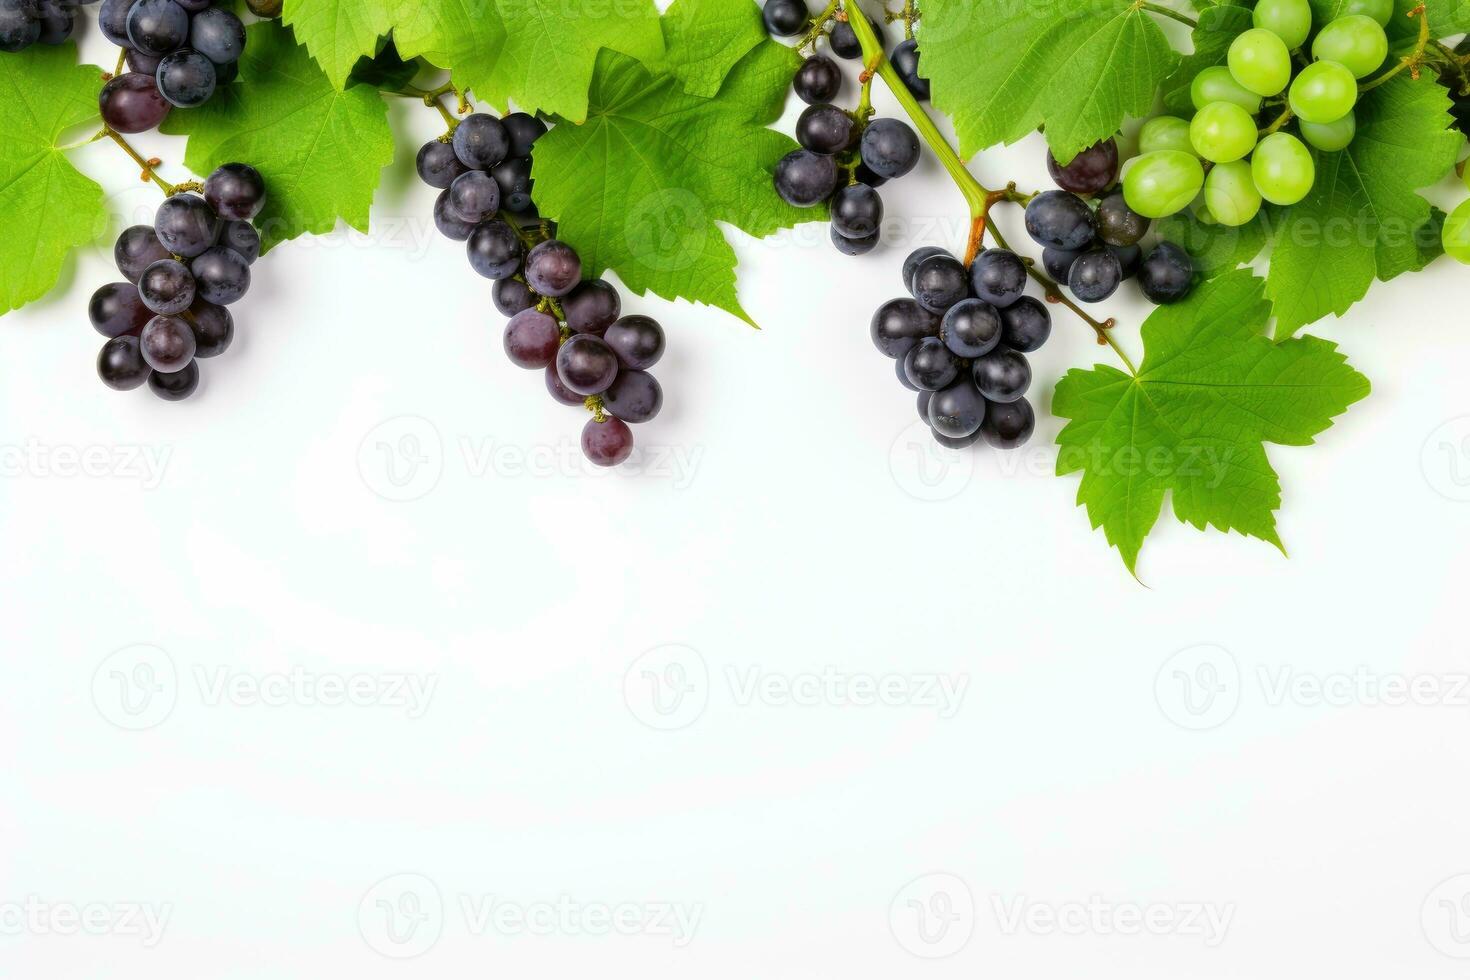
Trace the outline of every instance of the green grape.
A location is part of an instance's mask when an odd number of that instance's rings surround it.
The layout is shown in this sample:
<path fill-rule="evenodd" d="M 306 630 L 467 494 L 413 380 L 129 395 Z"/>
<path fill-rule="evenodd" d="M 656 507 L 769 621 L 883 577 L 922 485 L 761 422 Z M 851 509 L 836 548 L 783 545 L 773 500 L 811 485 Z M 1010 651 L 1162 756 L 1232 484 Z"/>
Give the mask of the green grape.
<path fill-rule="evenodd" d="M 1198 155 L 1213 162 L 1222 163 L 1240 160 L 1249 154 L 1256 144 L 1258 132 L 1254 117 L 1240 106 L 1227 102 L 1218 102 L 1207 106 L 1198 112 L 1190 126 L 1191 142 Z"/>
<path fill-rule="evenodd" d="M 1328 123 L 1338 121 L 1355 107 L 1358 96 L 1357 83 L 1351 72 L 1341 64 L 1331 61 L 1318 61 L 1302 70 L 1292 84 L 1289 97 L 1290 107 L 1299 119 L 1313 123 Z"/>
<path fill-rule="evenodd" d="M 1238 227 L 1253 220 L 1262 208 L 1262 197 L 1254 182 L 1251 165 L 1242 160 L 1216 165 L 1205 179 L 1205 203 L 1209 213 L 1218 223 L 1230 227 Z"/>
<path fill-rule="evenodd" d="M 1334 122 L 1324 124 L 1299 121 L 1299 129 L 1304 140 L 1312 146 L 1325 152 L 1336 152 L 1346 149 L 1352 142 L 1356 135 L 1356 114 L 1351 110 L 1347 115 Z"/>
<path fill-rule="evenodd" d="M 1157 151 L 1135 159 L 1124 178 L 1125 201 L 1134 211 L 1148 218 L 1162 218 L 1176 213 L 1188 206 L 1201 191 L 1204 181 L 1203 166 L 1197 157 L 1181 151 Z"/>
<path fill-rule="evenodd" d="M 1228 102 L 1236 104 L 1252 113 L 1259 112 L 1262 101 L 1261 97 L 1243 87 L 1225 66 L 1213 66 L 1200 71 L 1191 84 L 1191 99 L 1196 111 L 1216 102 Z"/>
<path fill-rule="evenodd" d="M 1316 59 L 1340 63 L 1350 70 L 1357 79 L 1365 78 L 1381 68 L 1388 56 L 1389 44 L 1384 28 L 1368 16 L 1353 15 L 1338 18 L 1326 26 L 1313 41 L 1312 52 Z"/>
<path fill-rule="evenodd" d="M 1380 25 L 1386 27 L 1392 18 L 1394 11 L 1394 0 L 1348 0 L 1339 16 L 1364 15 L 1372 19 Z"/>
<path fill-rule="evenodd" d="M 1143 155 L 1162 150 L 1176 150 L 1190 153 L 1194 153 L 1190 137 L 1190 124 L 1183 119 L 1169 116 L 1161 116 L 1150 120 L 1142 127 L 1139 136 L 1139 154 Z"/>
<path fill-rule="evenodd" d="M 1279 95 L 1290 84 L 1292 63 L 1290 52 L 1279 36 L 1267 30 L 1255 28 L 1240 34 L 1231 45 L 1228 55 L 1229 70 L 1235 80 L 1252 93 L 1266 97 Z"/>
<path fill-rule="evenodd" d="M 1446 219 L 1443 230 L 1443 243 L 1445 252 L 1461 263 L 1470 264 L 1470 199 L 1463 203 Z"/>
<path fill-rule="evenodd" d="M 1278 35 L 1290 50 L 1298 48 L 1305 43 L 1311 31 L 1313 21 L 1311 8 L 1308 0 L 1259 0 L 1254 12 L 1253 21 L 1255 27 L 1268 30 Z"/>
<path fill-rule="evenodd" d="M 1310 152 L 1302 142 L 1290 134 L 1279 132 L 1266 137 L 1258 144 L 1252 159 L 1252 175 L 1256 186 L 1263 198 L 1274 204 L 1286 206 L 1298 203 L 1310 193 L 1315 181 L 1315 164 Z"/>

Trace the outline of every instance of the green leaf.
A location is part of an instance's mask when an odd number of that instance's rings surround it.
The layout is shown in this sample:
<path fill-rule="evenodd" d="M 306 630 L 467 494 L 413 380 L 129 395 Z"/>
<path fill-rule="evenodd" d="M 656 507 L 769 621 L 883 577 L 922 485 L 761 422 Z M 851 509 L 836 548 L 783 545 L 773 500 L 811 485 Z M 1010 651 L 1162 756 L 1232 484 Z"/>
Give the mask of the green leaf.
<path fill-rule="evenodd" d="M 744 0 L 675 0 L 663 17 L 663 30 L 667 52 L 665 68 L 681 80 L 689 94 L 711 97 L 717 93 L 732 68 L 766 37 L 760 10 L 755 4 Z"/>
<path fill-rule="evenodd" d="M 1156 222 L 1155 229 L 1161 238 L 1178 244 L 1190 254 L 1200 275 L 1207 280 L 1238 269 L 1243 264 L 1253 262 L 1263 251 L 1270 237 L 1267 212 L 1263 212 L 1246 225 L 1234 228 L 1215 223 L 1206 223 L 1187 210 Z"/>
<path fill-rule="evenodd" d="M 75 44 L 56 46 L 37 45 L 18 53 L 0 54 L 0 155 L 0 314 L 43 296 L 56 284 L 66 257 L 72 248 L 94 240 L 108 224 L 101 187 L 77 171 L 56 146 L 62 132 L 98 116 L 98 96 L 102 83 L 96 68 L 78 65 Z"/>
<path fill-rule="evenodd" d="M 1192 35 L 1194 51 L 1182 59 L 1176 71 L 1163 83 L 1163 94 L 1165 105 L 1170 111 L 1186 117 L 1194 115 L 1194 108 L 1190 94 L 1190 86 L 1196 76 L 1207 68 L 1226 63 L 1229 48 L 1237 36 L 1252 27 L 1252 13 L 1250 9 L 1234 1 L 1202 10 Z"/>
<path fill-rule="evenodd" d="M 1274 344 L 1262 334 L 1271 313 L 1259 280 L 1244 269 L 1202 285 L 1187 302 L 1155 311 L 1141 329 L 1147 355 L 1136 378 L 1107 365 L 1070 371 L 1057 386 L 1053 411 L 1070 421 L 1059 436 L 1058 474 L 1083 473 L 1077 499 L 1135 575 L 1138 555 L 1170 492 L 1176 517 L 1202 530 L 1236 531 L 1281 546 L 1274 517 L 1282 501 L 1279 481 L 1262 444 L 1306 446 L 1350 405 L 1369 394 L 1369 382 L 1348 365 L 1334 344 L 1310 336 Z"/>
<path fill-rule="evenodd" d="M 953 118 L 965 157 L 1000 142 L 1014 143 L 1044 124 L 1047 141 L 1058 160 L 1066 164 L 1082 150 L 1117 132 L 1125 116 L 1141 117 L 1151 113 L 1159 87 L 1175 71 L 1180 59 L 1153 18 L 1134 0 L 1028 0 L 924 0 L 921 40 L 923 73 L 932 80 L 934 104 Z"/>
<path fill-rule="evenodd" d="M 353 70 L 360 58 L 375 56 L 380 38 L 387 34 L 392 25 L 389 0 L 285 0 L 280 20 L 291 27 L 337 89 L 344 89 Z"/>
<path fill-rule="evenodd" d="M 287 29 L 265 20 L 248 28 L 248 43 L 241 65 L 240 83 L 226 87 L 201 108 L 170 114 L 162 131 L 189 137 L 185 160 L 193 171 L 204 176 L 223 163 L 237 161 L 255 166 L 267 180 L 267 203 L 257 222 L 265 249 L 302 235 L 331 232 L 339 218 L 358 230 L 367 231 L 371 203 L 383 169 L 393 161 L 394 144 L 387 120 L 387 106 L 374 87 L 359 84 L 338 92 Z"/>
<path fill-rule="evenodd" d="M 1470 0 L 1395 0 L 1395 12 L 1387 28 L 1391 37 L 1405 37 L 1418 34 L 1418 20 L 1408 16 L 1422 1 L 1427 9 L 1432 34 L 1437 37 L 1447 37 L 1470 31 Z M 1350 0 L 1310 0 L 1316 24 L 1323 25 L 1343 15 L 1349 6 Z"/>
<path fill-rule="evenodd" d="M 1422 267 L 1438 246 L 1426 240 L 1426 228 L 1432 232 L 1430 203 L 1416 192 L 1440 181 L 1455 163 L 1464 138 L 1451 128 L 1448 94 L 1428 72 L 1417 82 L 1404 73 L 1366 94 L 1358 106 L 1358 134 L 1349 149 L 1335 154 L 1317 153 L 1317 182 L 1307 199 L 1285 211 L 1278 229 L 1267 287 L 1278 317 L 1277 335 L 1285 336 L 1332 313 L 1340 316 L 1365 296 L 1375 278 L 1385 281 Z"/>
<path fill-rule="evenodd" d="M 765 40 L 736 67 L 713 100 L 689 95 L 673 75 L 653 74 L 629 57 L 604 51 L 591 90 L 589 116 L 585 126 L 556 126 L 538 142 L 535 163 L 538 205 L 559 223 L 559 235 L 577 248 L 590 274 L 612 268 L 632 290 L 714 305 L 751 322 L 736 298 L 735 255 L 717 223 L 727 223 L 760 238 L 803 221 L 804 213 L 783 203 L 771 189 L 771 172 L 778 159 L 795 148 L 793 140 L 767 127 L 779 114 L 797 57 L 791 49 Z"/>

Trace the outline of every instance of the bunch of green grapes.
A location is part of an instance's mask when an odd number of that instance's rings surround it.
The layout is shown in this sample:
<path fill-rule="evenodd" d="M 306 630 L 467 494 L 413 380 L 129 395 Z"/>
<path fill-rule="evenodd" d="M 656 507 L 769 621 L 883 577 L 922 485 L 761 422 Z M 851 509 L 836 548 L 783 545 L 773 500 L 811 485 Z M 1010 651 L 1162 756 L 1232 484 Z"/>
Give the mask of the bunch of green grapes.
<path fill-rule="evenodd" d="M 1313 188 L 1317 168 L 1309 146 L 1326 153 L 1345 150 L 1355 138 L 1359 81 L 1379 71 L 1388 58 L 1389 44 L 1385 29 L 1393 12 L 1393 0 L 1346 0 L 1342 14 L 1316 31 L 1309 0 L 1259 0 L 1253 12 L 1253 27 L 1236 37 L 1229 50 L 1227 65 L 1206 68 L 1191 83 L 1191 100 L 1196 110 L 1192 120 L 1165 116 L 1149 120 L 1140 134 L 1140 154 L 1123 178 L 1127 205 L 1147 217 L 1162 218 L 1183 210 L 1203 193 L 1205 209 L 1210 219 L 1234 228 L 1252 221 L 1266 202 L 1286 206 L 1301 202 Z M 1294 74 L 1294 54 L 1306 51 L 1309 37 L 1312 60 Z"/>

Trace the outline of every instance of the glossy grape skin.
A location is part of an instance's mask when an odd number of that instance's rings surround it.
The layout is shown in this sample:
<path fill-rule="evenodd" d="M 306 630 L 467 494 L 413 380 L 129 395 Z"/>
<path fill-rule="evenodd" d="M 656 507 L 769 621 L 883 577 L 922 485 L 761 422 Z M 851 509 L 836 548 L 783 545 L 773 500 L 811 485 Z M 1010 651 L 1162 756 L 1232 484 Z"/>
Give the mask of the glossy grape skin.
<path fill-rule="evenodd" d="M 792 37 L 803 32 L 811 18 L 804 0 L 766 0 L 763 10 L 763 22 L 768 32 L 774 37 Z"/>
<path fill-rule="evenodd" d="M 1263 201 L 1254 181 L 1249 163 L 1243 160 L 1220 165 L 1214 168 L 1207 177 L 1204 190 L 1206 206 L 1210 214 L 1219 224 L 1229 227 L 1239 227 L 1252 221 L 1260 212 Z"/>
<path fill-rule="evenodd" d="M 152 370 L 168 373 L 180 371 L 193 359 L 197 348 L 197 343 L 190 325 L 181 317 L 160 315 L 152 318 L 141 333 L 140 344 L 143 358 Z"/>
<path fill-rule="evenodd" d="M 200 197 L 188 193 L 171 196 L 161 204 L 155 214 L 155 231 L 160 242 L 169 252 L 188 258 L 196 257 L 215 245 L 220 232 L 220 221 L 215 211 Z"/>
<path fill-rule="evenodd" d="M 929 406 L 933 398 L 934 392 L 918 390 L 916 404 L 919 417 L 926 425 L 930 425 L 928 414 Z M 907 387 L 915 391 L 900 371 L 900 381 Z"/>
<path fill-rule="evenodd" d="M 127 16 L 127 34 L 131 46 L 147 54 L 162 56 L 183 46 L 188 40 L 190 25 L 189 14 L 173 0 L 138 0 Z"/>
<path fill-rule="evenodd" d="M 1000 312 L 1002 324 L 1002 343 L 1005 347 L 1020 353 L 1031 353 L 1043 347 L 1049 338 L 1052 330 L 1052 317 L 1046 305 L 1034 297 L 1024 295 L 1020 300 Z"/>
<path fill-rule="evenodd" d="M 1173 116 L 1160 116 L 1150 120 L 1141 128 L 1139 136 L 1139 156 L 1145 155 L 1160 151 L 1171 150 L 1193 154 L 1194 150 L 1190 137 L 1190 125 L 1188 121 Z"/>
<path fill-rule="evenodd" d="M 532 154 L 534 144 L 549 131 L 547 125 L 535 117 L 523 112 L 517 112 L 506 116 L 500 121 L 510 141 L 508 157 L 526 157 Z"/>
<path fill-rule="evenodd" d="M 97 364 L 98 373 L 103 383 L 114 390 L 123 391 L 133 390 L 145 384 L 152 370 L 143 359 L 139 337 L 123 336 L 108 341 L 100 351 Z"/>
<path fill-rule="evenodd" d="M 204 200 L 224 219 L 247 221 L 256 217 L 264 206 L 266 194 L 265 180 L 256 169 L 243 163 L 227 163 L 216 169 L 206 180 L 204 190 Z"/>
<path fill-rule="evenodd" d="M 912 294 L 914 276 L 919 266 L 924 260 L 937 255 L 949 255 L 946 249 L 934 246 L 925 246 L 914 250 L 905 260 L 902 270 L 902 279 L 906 290 Z"/>
<path fill-rule="evenodd" d="M 18 52 L 34 44 L 40 39 L 42 31 L 40 6 L 38 0 L 0 0 L 0 52 Z"/>
<path fill-rule="evenodd" d="M 1192 82 L 1190 91 L 1192 103 L 1196 111 L 1216 102 L 1230 102 L 1253 114 L 1260 111 L 1262 97 L 1242 86 L 1225 66 L 1211 66 L 1201 71 Z"/>
<path fill-rule="evenodd" d="M 477 224 L 494 216 L 500 206 L 500 187 L 488 173 L 473 169 L 457 178 L 449 188 L 448 208 L 455 217 Z"/>
<path fill-rule="evenodd" d="M 886 180 L 900 179 L 911 172 L 919 162 L 921 151 L 919 138 L 912 128 L 900 120 L 885 117 L 871 121 L 861 137 L 860 153 L 863 163 L 877 176 Z"/>
<path fill-rule="evenodd" d="M 535 308 L 540 298 L 520 279 L 508 278 L 497 281 L 492 291 L 493 301 L 498 311 L 504 316 L 511 317 L 525 310 Z"/>
<path fill-rule="evenodd" d="M 154 76 L 133 72 L 128 72 L 113 78 L 104 85 L 99 96 L 99 108 L 103 120 L 111 129 L 124 134 L 142 133 L 157 128 L 169 114 L 172 105 L 159 93 Z"/>
<path fill-rule="evenodd" d="M 846 60 L 854 60 L 861 57 L 861 45 L 849 21 L 842 20 L 835 23 L 829 34 L 829 43 L 834 54 Z M 881 29 L 869 17 L 869 23 L 874 34 L 881 39 L 882 35 Z"/>
<path fill-rule="evenodd" d="M 831 59 L 823 55 L 814 55 L 807 58 L 798 69 L 793 80 L 793 88 L 798 97 L 809 105 L 814 105 L 832 102 L 840 92 L 843 81 L 843 75 L 839 66 Z"/>
<path fill-rule="evenodd" d="M 931 99 L 931 85 L 928 79 L 919 75 L 920 53 L 916 39 L 907 39 L 896 46 L 890 57 L 890 61 L 904 83 L 914 97 L 922 102 Z"/>
<path fill-rule="evenodd" d="M 528 158 L 511 157 L 491 169 L 491 173 L 501 190 L 501 205 L 504 210 L 513 214 L 521 214 L 533 205 L 533 196 L 532 161 Z"/>
<path fill-rule="evenodd" d="M 937 434 L 954 439 L 963 439 L 978 432 L 986 416 L 986 401 L 971 377 L 962 376 L 953 384 L 932 394 L 927 405 L 927 421 Z"/>
<path fill-rule="evenodd" d="M 170 252 L 159 240 L 153 227 L 145 225 L 137 225 L 126 229 L 119 237 L 114 247 L 114 259 L 119 270 L 130 283 L 136 284 L 146 268 L 154 262 L 170 258 Z"/>
<path fill-rule="evenodd" d="M 938 445 L 947 449 L 955 451 L 962 451 L 970 448 L 980 441 L 981 437 L 980 431 L 962 439 L 953 439 L 931 430 L 933 437 Z"/>
<path fill-rule="evenodd" d="M 193 260 L 190 268 L 196 282 L 197 296 L 214 305 L 227 306 L 239 301 L 248 291 L 251 281 L 250 266 L 242 256 L 227 248 L 215 246 Z"/>
<path fill-rule="evenodd" d="M 154 315 L 143 303 L 136 286 L 130 282 L 104 285 L 95 292 L 89 304 L 89 318 L 92 325 L 101 335 L 110 339 L 121 336 L 138 334 Z"/>
<path fill-rule="evenodd" d="M 1312 55 L 1320 61 L 1341 63 L 1358 79 L 1366 78 L 1382 67 L 1389 54 L 1389 42 L 1384 28 L 1371 18 L 1363 15 L 1339 17 L 1324 28 L 1312 43 Z"/>
<path fill-rule="evenodd" d="M 183 264 L 173 259 L 166 259 L 150 264 L 140 278 L 138 289 L 145 305 L 157 315 L 174 316 L 189 308 L 195 298 L 196 286 L 193 276 Z"/>
<path fill-rule="evenodd" d="M 630 457 L 634 446 L 634 438 L 626 423 L 613 416 L 600 423 L 594 419 L 588 421 L 584 427 L 581 439 L 581 447 L 587 459 L 598 466 L 609 467 L 620 465 Z"/>
<path fill-rule="evenodd" d="M 1470 264 L 1470 200 L 1462 203 L 1446 218 L 1442 234 L 1442 241 L 1446 254 L 1460 263 Z"/>
<path fill-rule="evenodd" d="M 1069 272 L 1068 285 L 1070 290 L 1080 301 L 1088 303 L 1103 302 L 1115 293 L 1123 280 L 1123 270 L 1119 257 L 1104 247 L 1083 253 L 1073 264 Z"/>
<path fill-rule="evenodd" d="M 909 382 L 920 390 L 939 391 L 954 383 L 960 375 L 962 363 L 936 336 L 920 339 L 904 356 L 904 371 Z"/>
<path fill-rule="evenodd" d="M 870 336 L 878 350 L 887 357 L 900 359 L 922 339 L 938 336 L 941 322 L 938 316 L 923 308 L 915 299 L 901 298 L 888 301 L 875 312 L 870 325 Z"/>
<path fill-rule="evenodd" d="M 129 70 L 156 77 L 157 70 L 162 60 L 161 56 L 150 55 L 133 49 L 127 49 L 125 55 L 125 62 Z M 218 72 L 216 80 L 218 81 Z"/>
<path fill-rule="evenodd" d="M 1320 124 L 1298 120 L 1298 129 L 1304 141 L 1313 147 L 1326 152 L 1338 152 L 1350 146 L 1356 135 L 1356 113 L 1351 111 L 1347 115 L 1332 123 Z"/>
<path fill-rule="evenodd" d="M 1253 12 L 1253 23 L 1255 27 L 1273 31 L 1290 50 L 1300 48 L 1310 35 L 1313 24 L 1313 14 L 1308 0 L 1259 0 Z"/>
<path fill-rule="evenodd" d="M 1184 300 L 1193 291 L 1195 268 L 1192 258 L 1181 248 L 1173 243 L 1165 241 L 1159 243 L 1151 253 L 1145 258 L 1138 277 L 1141 288 L 1148 299 L 1158 305 L 1168 305 Z"/>
<path fill-rule="evenodd" d="M 972 370 L 974 382 L 987 401 L 997 403 L 1011 403 L 1023 397 L 1031 385 L 1032 373 L 1028 360 L 1018 352 L 1002 349 L 974 361 Z"/>
<path fill-rule="evenodd" d="M 1307 122 L 1325 124 L 1334 122 L 1353 110 L 1358 98 L 1357 83 L 1351 71 L 1336 62 L 1318 61 L 1302 70 L 1292 84 L 1289 96 L 1291 108 L 1298 118 Z"/>
<path fill-rule="evenodd" d="M 1386 27 L 1392 18 L 1394 11 L 1394 0 L 1348 0 L 1339 16 L 1365 15 L 1380 25 Z"/>
<path fill-rule="evenodd" d="M 666 338 L 662 326 L 651 317 L 640 315 L 632 315 L 621 318 L 608 328 L 604 336 L 607 343 L 624 369 L 646 371 L 656 365 L 663 355 L 666 347 Z"/>
<path fill-rule="evenodd" d="M 988 403 L 986 419 L 980 431 L 985 442 L 993 448 L 1001 450 L 1012 450 L 1020 447 L 1029 441 L 1035 430 L 1035 412 L 1028 400 L 1023 397 L 1009 403 Z"/>
<path fill-rule="evenodd" d="M 608 413 L 627 423 L 636 424 L 646 423 L 657 416 L 663 404 L 663 393 L 658 381 L 651 375 L 642 371 L 623 371 L 603 394 L 603 406 Z"/>
<path fill-rule="evenodd" d="M 816 104 L 804 109 L 796 122 L 795 135 L 800 145 L 813 153 L 831 155 L 850 149 L 858 137 L 857 123 L 850 114 L 831 104 Z"/>
<path fill-rule="evenodd" d="M 924 259 L 918 266 L 914 274 L 912 291 L 919 304 L 932 313 L 942 315 L 969 294 L 969 284 L 965 267 L 956 259 L 946 253 Z"/>
<path fill-rule="evenodd" d="M 1043 250 L 1042 263 L 1047 275 L 1060 284 L 1065 284 L 1068 280 L 1071 267 L 1083 252 L 1079 251 L 1066 251 L 1048 248 Z"/>
<path fill-rule="evenodd" d="M 196 362 L 191 361 L 178 371 L 172 373 L 155 371 L 148 376 L 147 382 L 150 389 L 155 395 L 166 401 L 181 401 L 193 395 L 198 388 L 200 377 L 200 372 Z"/>
<path fill-rule="evenodd" d="M 996 348 L 1000 342 L 1003 330 L 1001 313 L 989 303 L 979 299 L 965 299 L 950 308 L 941 321 L 940 337 L 952 352 L 961 358 L 973 358 L 985 355 Z"/>
<path fill-rule="evenodd" d="M 1024 293 L 1028 276 L 1024 262 L 1015 253 L 1001 249 L 991 249 L 977 256 L 971 269 L 970 280 L 975 295 L 1000 310 L 1004 310 L 1019 300 Z"/>
<path fill-rule="evenodd" d="M 487 171 L 508 157 L 511 145 L 510 136 L 499 119 L 484 113 L 475 113 L 462 120 L 456 128 L 452 139 L 455 152 L 461 163 L 472 171 Z"/>
<path fill-rule="evenodd" d="M 440 233 L 451 240 L 463 242 L 467 241 L 478 223 L 466 221 L 458 216 L 452 209 L 449 198 L 449 190 L 444 190 L 437 198 L 434 211 L 435 224 Z"/>
<path fill-rule="evenodd" d="M 248 265 L 252 265 L 259 256 L 261 248 L 261 240 L 259 234 L 251 224 L 244 221 L 232 220 L 224 223 L 220 237 L 220 244 L 241 256 Z"/>
<path fill-rule="evenodd" d="M 556 360 L 558 375 L 565 387 L 572 392 L 586 396 L 598 395 L 607 390 L 616 378 L 620 369 L 618 356 L 605 340 L 592 335 L 577 334 L 566 340 L 559 349 Z"/>
<path fill-rule="evenodd" d="M 1027 231 L 1034 241 L 1043 246 L 1063 250 L 1076 250 L 1085 248 L 1095 241 L 1097 230 L 1095 216 L 1086 203 L 1074 194 L 1066 191 L 1049 191 L 1039 194 L 1028 203 L 1025 213 L 1025 223 Z"/>
<path fill-rule="evenodd" d="M 556 319 L 535 309 L 528 309 L 510 318 L 503 333 L 503 345 L 507 356 L 513 364 L 525 369 L 544 369 L 554 361 L 560 344 L 560 329 Z"/>
<path fill-rule="evenodd" d="M 773 175 L 775 189 L 785 202 L 798 208 L 808 208 L 816 206 L 827 200 L 835 190 L 839 179 L 839 168 L 835 158 L 803 149 L 792 152 L 779 161 Z"/>
<path fill-rule="evenodd" d="M 832 199 L 830 212 L 833 229 L 843 236 L 852 239 L 868 238 L 878 232 L 883 220 L 884 210 L 882 199 L 877 191 L 863 184 L 852 184 L 838 190 Z"/>
<path fill-rule="evenodd" d="M 1227 163 L 1244 159 L 1256 145 L 1258 132 L 1254 117 L 1240 106 L 1225 101 L 1209 104 L 1197 113 L 1191 124 L 1191 141 L 1198 156 L 1215 163 Z"/>
<path fill-rule="evenodd" d="M 1063 167 L 1049 149 L 1047 157 L 1048 171 L 1053 180 L 1062 190 L 1086 197 L 1092 197 L 1112 186 L 1117 181 L 1120 164 L 1116 140 L 1108 139 L 1084 150 L 1068 164 Z"/>
<path fill-rule="evenodd" d="M 1098 236 L 1104 243 L 1117 246 L 1136 245 L 1150 229 L 1152 221 L 1129 208 L 1122 192 L 1117 192 L 1102 200 L 1096 213 Z"/>
<path fill-rule="evenodd" d="M 1230 72 L 1237 82 L 1252 93 L 1265 97 L 1273 97 L 1284 91 L 1291 80 L 1292 63 L 1290 53 L 1285 44 L 1275 33 L 1254 27 L 1238 36 L 1229 48 L 1228 63 Z"/>
<path fill-rule="evenodd" d="M 873 251 L 880 244 L 881 234 L 876 230 L 871 235 L 855 238 L 846 236 L 840 232 L 836 225 L 832 225 L 829 230 L 829 237 L 832 244 L 841 254 L 851 257 L 865 255 Z"/>
<path fill-rule="evenodd" d="M 1181 211 L 1193 201 L 1203 187 L 1204 171 L 1200 160 L 1192 155 L 1176 151 L 1158 151 L 1135 159 L 1124 179 L 1125 200 L 1129 207 L 1142 216 L 1153 219 L 1164 218 Z"/>
<path fill-rule="evenodd" d="M 895 360 L 895 374 L 898 381 L 905 389 L 916 392 L 922 391 L 910 382 L 905 371 L 905 359 L 901 357 Z M 927 416 L 924 419 L 927 425 Z M 933 394 L 925 392 L 924 394 Z"/>
<path fill-rule="evenodd" d="M 103 0 L 99 13 L 99 29 L 109 42 L 125 49 L 131 49 L 132 45 L 127 35 L 127 22 L 128 16 L 137 0 Z"/>
<path fill-rule="evenodd" d="M 1123 246 L 1106 245 L 1102 246 L 1117 258 L 1121 268 L 1122 277 L 1125 281 L 1135 275 L 1142 261 L 1142 249 L 1139 245 Z"/>
<path fill-rule="evenodd" d="M 557 372 L 554 362 L 546 368 L 543 374 L 547 390 L 553 399 L 562 405 L 581 407 L 585 407 L 585 398 L 570 391 L 563 385 Z"/>
<path fill-rule="evenodd" d="M 493 280 L 503 279 L 513 275 L 519 270 L 524 253 L 523 246 L 513 230 L 504 221 L 490 220 L 477 224 L 467 241 L 467 254 L 470 265 L 482 277 Z"/>
<path fill-rule="evenodd" d="M 194 15 L 190 22 L 189 45 L 216 64 L 236 63 L 243 54 L 246 42 L 246 32 L 243 24 L 236 15 L 221 7 L 209 7 Z"/>
<path fill-rule="evenodd" d="M 206 103 L 215 91 L 216 77 L 214 64 L 202 54 L 189 49 L 180 49 L 163 57 L 157 69 L 156 80 L 160 94 L 175 107 L 193 108 Z"/>
<path fill-rule="evenodd" d="M 232 343 L 234 332 L 234 322 L 231 313 L 225 308 L 197 298 L 185 318 L 190 326 L 196 341 L 195 358 L 211 358 L 224 353 Z"/>
<path fill-rule="evenodd" d="M 582 279 L 582 264 L 577 252 L 565 243 L 554 239 L 535 246 L 527 256 L 525 264 L 526 277 L 529 285 L 542 296 L 557 298 L 567 295 Z"/>
<path fill-rule="evenodd" d="M 41 0 L 40 6 L 41 14 L 39 43 L 50 46 L 59 45 L 70 39 L 75 27 L 78 0 Z M 88 3 L 94 0 L 81 0 Z"/>
<path fill-rule="evenodd" d="M 1281 206 L 1288 206 L 1299 202 L 1309 194 L 1315 181 L 1315 163 L 1309 151 L 1298 139 L 1290 134 L 1278 132 L 1267 137 L 1260 142 L 1252 159 L 1252 174 L 1257 188 L 1266 200 Z"/>
<path fill-rule="evenodd" d="M 563 299 L 562 308 L 565 321 L 569 329 L 576 333 L 586 333 L 604 337 L 608 330 L 621 317 L 621 299 L 616 289 L 602 279 L 582 281 Z"/>

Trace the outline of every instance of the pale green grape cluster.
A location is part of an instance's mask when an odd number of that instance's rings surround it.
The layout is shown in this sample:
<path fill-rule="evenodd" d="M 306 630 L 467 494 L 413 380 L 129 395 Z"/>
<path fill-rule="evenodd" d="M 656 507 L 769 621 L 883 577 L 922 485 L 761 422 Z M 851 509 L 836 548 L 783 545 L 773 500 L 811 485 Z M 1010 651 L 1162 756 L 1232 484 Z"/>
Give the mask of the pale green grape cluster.
<path fill-rule="evenodd" d="M 1386 27 L 1393 13 L 1394 0 L 1344 0 L 1339 16 L 1315 30 L 1310 0 L 1259 0 L 1253 11 L 1253 26 L 1234 39 L 1225 64 L 1206 68 L 1194 78 L 1189 92 L 1196 113 L 1191 120 L 1165 116 L 1148 121 L 1139 136 L 1140 157 L 1130 163 L 1123 179 L 1128 206 L 1149 218 L 1165 218 L 1201 199 L 1207 218 L 1230 227 L 1253 221 L 1266 202 L 1289 207 L 1309 195 L 1317 178 L 1313 148 L 1325 154 L 1345 150 L 1355 138 L 1359 81 L 1380 71 L 1389 55 Z M 1470 234 L 1470 212 L 1467 208 L 1465 230 Z"/>

